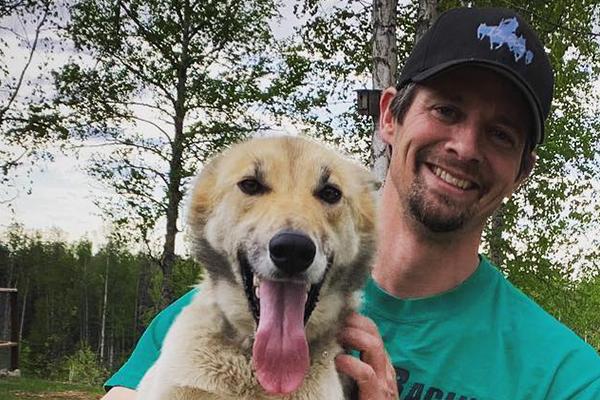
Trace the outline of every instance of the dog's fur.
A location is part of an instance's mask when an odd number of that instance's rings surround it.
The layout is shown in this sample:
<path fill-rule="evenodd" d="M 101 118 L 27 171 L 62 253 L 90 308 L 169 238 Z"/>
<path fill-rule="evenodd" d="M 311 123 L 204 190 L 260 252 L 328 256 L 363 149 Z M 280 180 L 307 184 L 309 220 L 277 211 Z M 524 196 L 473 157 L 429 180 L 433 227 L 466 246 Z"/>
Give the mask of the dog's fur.
<path fill-rule="evenodd" d="M 367 277 L 375 246 L 374 182 L 365 168 L 310 140 L 296 137 L 273 137 L 254 139 L 234 146 L 212 160 L 203 170 L 192 193 L 189 220 L 189 231 L 193 240 L 196 256 L 208 273 L 197 296 L 180 314 L 167 334 L 159 359 L 144 377 L 138 389 L 138 399 L 147 400 L 269 399 L 282 398 L 291 400 L 318 399 L 336 400 L 344 398 L 341 382 L 334 365 L 334 358 L 341 350 L 335 337 L 342 321 L 352 308 L 354 295 Z M 293 393 L 268 394 L 259 382 L 253 362 L 253 344 L 257 328 L 242 277 L 241 257 L 246 258 L 253 273 L 263 279 L 304 281 L 313 285 L 322 281 L 319 299 L 305 327 L 310 357 L 310 366 L 300 386 Z M 279 232 L 286 229 L 303 232 L 314 242 L 317 251 L 311 264 L 303 273 L 283 278 L 269 257 L 269 241 Z M 331 204 L 323 199 L 322 188 L 332 185 L 341 192 L 340 200 Z M 263 186 L 264 192 L 247 194 L 239 183 L 248 179 Z"/>

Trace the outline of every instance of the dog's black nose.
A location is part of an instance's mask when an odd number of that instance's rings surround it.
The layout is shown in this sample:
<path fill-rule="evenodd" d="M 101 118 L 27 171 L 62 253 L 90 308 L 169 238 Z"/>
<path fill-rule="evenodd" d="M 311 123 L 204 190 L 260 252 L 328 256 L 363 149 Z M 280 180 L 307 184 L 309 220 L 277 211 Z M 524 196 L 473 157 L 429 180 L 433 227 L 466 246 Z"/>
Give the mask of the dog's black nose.
<path fill-rule="evenodd" d="M 274 264 L 281 270 L 289 274 L 299 273 L 307 269 L 311 264 L 314 258 L 316 251 L 315 245 L 309 237 L 301 232 L 289 230 L 285 230 L 278 233 L 270 240 L 269 245 L 270 257 Z"/>

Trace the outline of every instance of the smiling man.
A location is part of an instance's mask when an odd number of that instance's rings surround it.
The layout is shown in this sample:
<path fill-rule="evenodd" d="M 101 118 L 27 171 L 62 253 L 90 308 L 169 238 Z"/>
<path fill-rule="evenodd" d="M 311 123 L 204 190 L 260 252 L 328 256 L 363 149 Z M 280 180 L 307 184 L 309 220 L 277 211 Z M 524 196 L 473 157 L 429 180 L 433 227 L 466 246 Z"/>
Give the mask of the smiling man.
<path fill-rule="evenodd" d="M 363 292 L 362 315 L 351 315 L 339 341 L 361 353 L 361 359 L 341 354 L 336 359 L 337 368 L 357 380 L 359 399 L 446 400 L 600 400 L 600 355 L 519 291 L 484 257 L 478 254 L 482 233 L 489 216 L 528 178 L 535 162 L 535 148 L 544 141 L 544 122 L 549 113 L 553 87 L 553 74 L 542 44 L 523 20 L 511 10 L 463 8 L 444 13 L 418 43 L 405 64 L 398 86 L 384 91 L 381 98 L 380 132 L 391 151 L 391 161 L 380 204 L 378 252 L 372 276 Z M 187 295 L 156 319 L 138 345 L 131 359 L 106 385 L 132 388 L 157 356 L 166 329 L 192 295 Z M 115 387 L 105 399 L 133 399 L 133 390 Z"/>
<path fill-rule="evenodd" d="M 338 356 L 338 368 L 359 381 L 361 398 L 382 399 L 397 395 L 402 399 L 471 399 L 484 400 L 600 399 L 600 357 L 591 347 L 520 292 L 484 257 L 478 255 L 482 234 L 488 219 L 531 173 L 536 158 L 535 149 L 544 140 L 544 120 L 548 117 L 552 96 L 553 74 L 542 44 L 523 20 L 509 9 L 454 9 L 442 15 L 418 43 L 404 66 L 398 87 L 384 90 L 381 100 L 380 133 L 392 152 L 390 165 L 380 204 L 378 253 L 371 280 L 366 287 L 363 314 L 374 320 L 375 326 L 365 317 L 354 315 L 341 340 L 362 352 L 362 360 Z M 390 362 L 395 368 L 398 394 L 389 384 Z"/>

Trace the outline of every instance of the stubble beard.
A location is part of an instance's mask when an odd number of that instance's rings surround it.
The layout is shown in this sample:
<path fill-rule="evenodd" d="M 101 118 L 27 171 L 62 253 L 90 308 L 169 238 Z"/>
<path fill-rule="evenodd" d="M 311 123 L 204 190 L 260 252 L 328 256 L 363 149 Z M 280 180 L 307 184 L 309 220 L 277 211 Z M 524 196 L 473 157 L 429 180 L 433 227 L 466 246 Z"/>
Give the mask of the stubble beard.
<path fill-rule="evenodd" d="M 408 196 L 408 211 L 411 217 L 421 224 L 430 231 L 436 233 L 444 233 L 457 231 L 462 228 L 465 224 L 473 215 L 473 210 L 469 209 L 460 209 L 449 197 L 442 195 L 435 195 L 436 199 L 428 198 L 425 185 L 419 178 L 412 183 Z"/>

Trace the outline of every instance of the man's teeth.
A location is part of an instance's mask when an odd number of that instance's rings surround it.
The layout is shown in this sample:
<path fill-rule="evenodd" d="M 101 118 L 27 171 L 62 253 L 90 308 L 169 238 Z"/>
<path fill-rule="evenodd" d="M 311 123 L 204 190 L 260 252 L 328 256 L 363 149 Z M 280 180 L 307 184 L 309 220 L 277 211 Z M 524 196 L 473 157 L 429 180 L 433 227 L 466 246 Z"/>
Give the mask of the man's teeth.
<path fill-rule="evenodd" d="M 434 174 L 439 177 L 446 182 L 452 185 L 464 190 L 470 187 L 471 183 L 468 181 L 456 178 L 441 168 L 436 166 L 433 169 Z"/>

